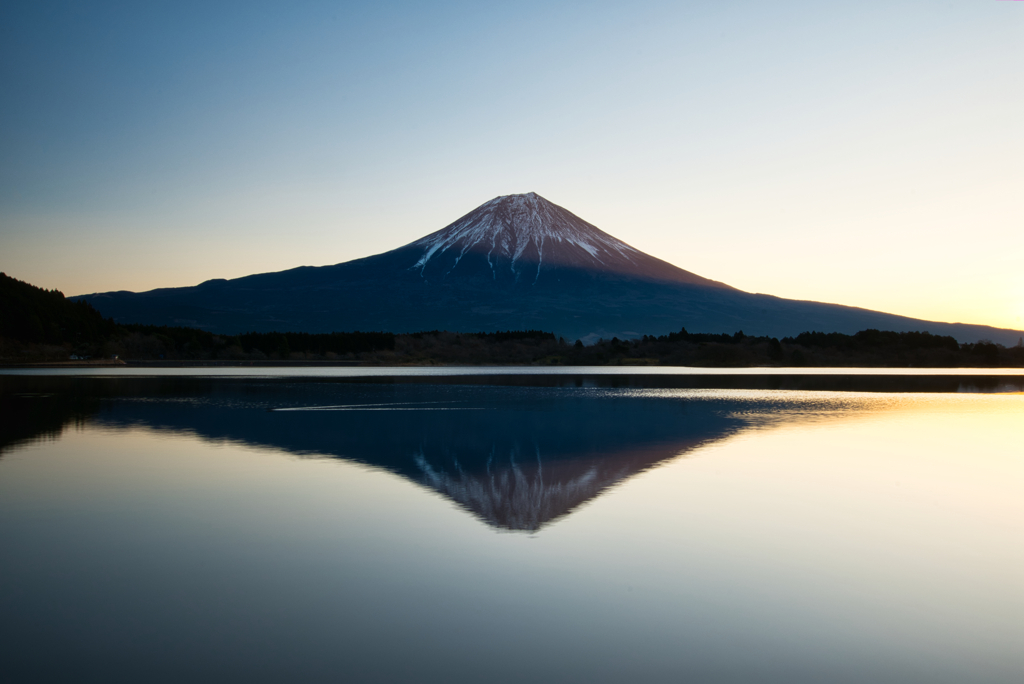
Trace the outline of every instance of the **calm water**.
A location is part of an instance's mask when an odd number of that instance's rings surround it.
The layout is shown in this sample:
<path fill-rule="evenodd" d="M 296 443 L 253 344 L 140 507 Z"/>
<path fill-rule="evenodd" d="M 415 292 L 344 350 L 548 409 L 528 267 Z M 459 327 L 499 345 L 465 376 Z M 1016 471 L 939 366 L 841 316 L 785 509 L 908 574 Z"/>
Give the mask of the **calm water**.
<path fill-rule="evenodd" d="M 75 377 L 0 375 L 0 640 L 6 681 L 712 682 L 1020 682 L 1024 675 L 1024 394 L 988 392 L 851 392 L 615 386 L 604 381 L 452 384 L 354 381 L 340 377 Z"/>

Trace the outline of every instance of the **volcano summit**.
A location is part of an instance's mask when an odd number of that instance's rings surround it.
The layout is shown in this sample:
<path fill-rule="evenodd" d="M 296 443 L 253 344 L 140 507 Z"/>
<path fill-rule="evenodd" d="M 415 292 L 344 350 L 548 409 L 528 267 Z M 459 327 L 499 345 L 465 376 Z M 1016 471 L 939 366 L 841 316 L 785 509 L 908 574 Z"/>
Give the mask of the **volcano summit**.
<path fill-rule="evenodd" d="M 441 230 L 392 251 L 331 266 L 304 267 L 228 280 L 212 280 L 193 287 L 161 289 L 141 293 L 115 292 L 80 296 L 118 322 L 193 326 L 228 335 L 248 331 L 298 331 L 313 332 L 385 330 L 398 333 L 438 329 L 467 332 L 528 329 L 550 330 L 571 340 L 665 334 L 684 327 L 691 331 L 786 336 L 809 330 L 850 333 L 869 328 L 903 331 L 920 330 L 973 342 L 983 338 L 1013 345 L 1021 332 L 969 325 L 930 322 L 845 306 L 792 300 L 748 293 L 692 273 L 637 250 L 535 193 L 496 197 Z"/>
<path fill-rule="evenodd" d="M 410 247 L 424 250 L 414 266 L 425 279 L 443 280 L 450 276 L 461 277 L 479 271 L 486 274 L 482 261 L 486 264 L 494 281 L 537 284 L 544 272 L 559 274 L 574 271 L 611 274 L 641 279 L 715 287 L 728 286 L 695 275 L 641 252 L 534 193 L 497 197 L 447 227 L 412 243 Z"/>

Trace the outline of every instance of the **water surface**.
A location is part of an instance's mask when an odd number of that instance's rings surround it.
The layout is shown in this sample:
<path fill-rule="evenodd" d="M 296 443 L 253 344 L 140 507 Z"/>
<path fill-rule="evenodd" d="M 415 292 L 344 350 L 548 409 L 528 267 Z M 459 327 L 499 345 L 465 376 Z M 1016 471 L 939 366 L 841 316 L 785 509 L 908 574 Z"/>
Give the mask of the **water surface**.
<path fill-rule="evenodd" d="M 725 389 L 339 382 L 332 378 L 0 377 L 0 541 L 0 635 L 13 681 L 403 681 L 1018 682 L 1024 677 L 1024 493 L 1023 394 L 891 393 Z"/>

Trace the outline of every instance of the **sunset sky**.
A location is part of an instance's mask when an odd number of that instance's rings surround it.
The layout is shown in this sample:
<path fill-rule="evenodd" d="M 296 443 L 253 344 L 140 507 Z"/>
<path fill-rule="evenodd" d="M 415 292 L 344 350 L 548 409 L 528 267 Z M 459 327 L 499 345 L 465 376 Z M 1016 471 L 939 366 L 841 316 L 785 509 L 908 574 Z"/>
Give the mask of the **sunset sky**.
<path fill-rule="evenodd" d="M 497 195 L 534 191 L 626 242 L 688 270 L 748 291 L 852 305 L 921 318 L 1024 329 L 1024 3 L 998 0 L 813 2 L 407 2 L 189 3 L 9 2 L 0 6 L 0 271 L 67 295 L 197 284 L 203 280 L 341 262 L 389 250 L 437 230 Z"/>

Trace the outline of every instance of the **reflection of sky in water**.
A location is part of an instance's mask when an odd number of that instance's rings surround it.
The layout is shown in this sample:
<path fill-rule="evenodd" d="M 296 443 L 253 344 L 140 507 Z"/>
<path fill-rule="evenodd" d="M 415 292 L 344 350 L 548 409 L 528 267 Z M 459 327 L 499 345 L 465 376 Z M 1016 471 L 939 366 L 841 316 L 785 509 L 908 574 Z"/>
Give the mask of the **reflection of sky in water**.
<path fill-rule="evenodd" d="M 200 395 L 106 399 L 91 418 L 54 439 L 13 446 L 0 457 L 0 591 L 2 640 L 12 666 L 70 680 L 193 679 L 404 681 L 782 681 L 1016 682 L 1024 672 L 1024 602 L 1022 397 L 1009 395 L 882 395 L 654 390 L 564 392 L 521 390 L 495 394 L 483 388 L 249 389 L 215 389 Z M 524 505 L 506 512 L 533 511 L 542 484 L 606 482 L 544 523 L 514 534 L 457 495 L 458 485 L 485 487 L 490 474 L 516 476 L 510 462 L 470 458 L 480 446 L 513 449 L 517 432 Z M 456 412 L 272 412 L 267 408 L 333 404 L 321 400 L 344 395 L 369 403 L 438 401 L 488 410 Z M 330 436 L 359 427 L 396 433 Z"/>
<path fill-rule="evenodd" d="M 256 366 L 218 366 L 207 367 L 141 366 L 94 368 L 3 368 L 3 375 L 108 377 L 155 376 L 274 378 L 291 377 L 346 377 L 443 376 L 558 375 L 569 376 L 583 373 L 592 376 L 646 375 L 651 376 L 686 375 L 887 375 L 904 376 L 927 375 L 997 375 L 1024 376 L 1022 368 L 946 368 L 792 367 L 719 367 L 709 368 L 682 366 L 437 366 L 402 367 L 384 366 L 270 366 L 263 368 Z"/>

